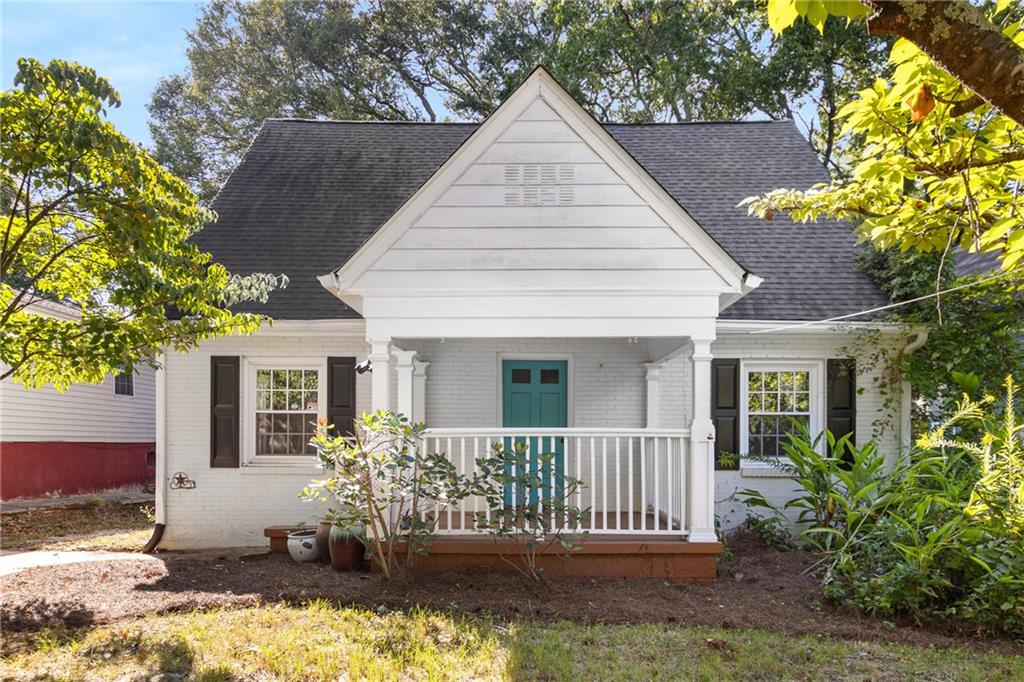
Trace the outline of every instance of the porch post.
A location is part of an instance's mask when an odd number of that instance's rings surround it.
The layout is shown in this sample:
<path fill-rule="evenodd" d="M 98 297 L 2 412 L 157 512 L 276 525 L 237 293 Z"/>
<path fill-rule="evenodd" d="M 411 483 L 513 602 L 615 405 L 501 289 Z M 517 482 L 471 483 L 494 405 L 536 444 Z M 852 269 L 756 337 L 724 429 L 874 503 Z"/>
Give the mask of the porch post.
<path fill-rule="evenodd" d="M 393 353 L 396 359 L 397 381 L 397 400 L 396 405 L 398 413 L 404 415 L 412 421 L 416 421 L 414 417 L 415 406 L 413 373 L 416 351 L 400 350 L 396 349 Z"/>
<path fill-rule="evenodd" d="M 714 496 L 715 489 L 714 476 L 714 444 L 715 432 L 711 411 L 711 339 L 693 339 L 693 384 L 692 391 L 693 421 L 691 427 L 691 439 L 689 487 L 690 512 L 689 517 L 689 542 L 716 542 Z"/>
<path fill-rule="evenodd" d="M 372 365 L 372 386 L 371 406 L 374 411 L 390 409 L 390 367 L 391 349 L 390 339 L 369 339 L 371 350 L 369 357 Z"/>
<path fill-rule="evenodd" d="M 412 375 L 413 389 L 412 420 L 416 423 L 425 423 L 426 419 L 425 406 L 426 391 L 427 369 L 430 363 L 428 362 L 413 359 L 413 371 Z"/>
<path fill-rule="evenodd" d="M 658 428 L 660 421 L 660 373 L 663 365 L 657 363 L 644 363 L 646 386 L 646 428 Z"/>

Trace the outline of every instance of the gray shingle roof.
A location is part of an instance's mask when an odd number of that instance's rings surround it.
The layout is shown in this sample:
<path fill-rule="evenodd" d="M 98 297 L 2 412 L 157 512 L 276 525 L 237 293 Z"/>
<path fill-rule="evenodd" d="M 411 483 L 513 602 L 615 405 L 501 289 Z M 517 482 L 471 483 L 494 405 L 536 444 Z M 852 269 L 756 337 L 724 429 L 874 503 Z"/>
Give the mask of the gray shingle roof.
<path fill-rule="evenodd" d="M 359 316 L 322 288 L 316 278 L 342 265 L 431 175 L 475 129 L 475 124 L 375 123 L 268 120 L 212 205 L 220 219 L 197 234 L 194 242 L 233 272 L 285 272 L 291 280 L 286 290 L 274 293 L 267 304 L 239 306 L 280 319 L 317 319 Z M 779 187 L 803 188 L 827 178 L 823 168 L 792 122 L 767 122 L 629 125 L 607 125 L 609 132 L 738 262 L 765 280 L 761 287 L 723 312 L 723 319 L 800 320 L 822 319 L 884 304 L 884 295 L 853 264 L 854 238 L 847 224 L 831 222 L 797 226 L 784 217 L 768 222 L 749 217 L 737 204 L 745 197 Z"/>

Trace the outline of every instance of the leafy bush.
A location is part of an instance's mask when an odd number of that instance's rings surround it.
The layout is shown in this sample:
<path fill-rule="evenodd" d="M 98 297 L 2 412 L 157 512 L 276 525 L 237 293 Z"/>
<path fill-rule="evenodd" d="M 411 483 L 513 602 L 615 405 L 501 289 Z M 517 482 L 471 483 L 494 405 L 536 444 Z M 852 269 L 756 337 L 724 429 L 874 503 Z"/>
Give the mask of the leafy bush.
<path fill-rule="evenodd" d="M 459 473 L 444 453 L 427 453 L 421 445 L 424 428 L 422 424 L 413 424 L 405 416 L 382 410 L 356 418 L 353 436 L 331 436 L 325 419 L 319 422 L 316 436 L 312 440 L 318 458 L 325 468 L 334 472 L 332 476 L 311 482 L 300 494 L 305 499 L 336 503 L 328 513 L 334 524 L 350 528 L 361 528 L 370 554 L 386 578 L 391 578 L 397 567 L 411 567 L 417 556 L 423 553 L 442 511 L 466 498 L 470 494 L 471 482 Z M 406 543 L 404 558 L 397 555 L 397 550 L 400 543 Z"/>
<path fill-rule="evenodd" d="M 539 581 L 542 573 L 537 560 L 551 547 L 557 545 L 565 551 L 559 555 L 564 560 L 580 549 L 588 533 L 582 529 L 582 519 L 585 512 L 572 503 L 582 484 L 580 480 L 553 470 L 554 453 L 541 453 L 535 463 L 528 464 L 527 445 L 522 442 L 506 445 L 500 442 L 493 444 L 492 454 L 476 459 L 478 474 L 473 483 L 474 493 L 483 497 L 490 512 L 477 514 L 476 526 L 494 537 L 512 539 L 517 558 L 513 561 L 501 555 L 502 559 L 528 578 Z"/>
<path fill-rule="evenodd" d="M 799 542 L 820 554 L 825 593 L 832 598 L 852 603 L 862 611 L 883 616 L 906 615 L 919 621 L 949 615 L 975 623 L 981 628 L 1024 637 L 1024 425 L 1020 424 L 1015 381 L 1007 378 L 1005 399 L 999 404 L 992 396 L 977 400 L 964 396 L 951 418 L 919 440 L 915 448 L 890 469 L 873 444 L 857 446 L 826 433 L 833 456 L 820 455 L 805 434 L 791 436 L 785 450 L 801 492 L 779 509 L 756 491 L 741 491 L 740 497 L 751 509 L 768 514 L 767 518 L 782 519 L 786 509 L 799 510 Z M 958 430 L 983 433 L 977 442 L 958 439 L 948 435 Z"/>

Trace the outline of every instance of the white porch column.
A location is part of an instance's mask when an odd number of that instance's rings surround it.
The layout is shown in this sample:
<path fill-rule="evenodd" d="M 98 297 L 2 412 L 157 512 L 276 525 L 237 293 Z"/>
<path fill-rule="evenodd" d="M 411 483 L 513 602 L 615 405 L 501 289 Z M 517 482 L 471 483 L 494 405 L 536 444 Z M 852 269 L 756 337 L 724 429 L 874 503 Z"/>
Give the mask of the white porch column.
<path fill-rule="evenodd" d="M 425 407 L 426 391 L 427 369 L 430 363 L 428 362 L 413 359 L 413 363 L 414 367 L 412 375 L 413 392 L 412 415 L 413 422 L 418 423 L 425 423 L 426 417 Z"/>
<path fill-rule="evenodd" d="M 662 366 L 660 363 L 644 363 L 646 386 L 646 428 L 658 428 L 660 421 L 660 377 Z"/>
<path fill-rule="evenodd" d="M 396 407 L 398 413 L 404 415 L 412 421 L 416 421 L 414 417 L 415 404 L 414 393 L 414 364 L 416 352 L 396 349 L 393 354 L 396 359 L 397 381 L 397 396 Z"/>
<path fill-rule="evenodd" d="M 689 542 L 716 542 L 714 496 L 715 491 L 714 448 L 715 431 L 711 411 L 711 340 L 693 339 L 693 381 L 692 392 L 693 420 L 691 428 L 690 474 L 688 478 L 690 511 L 689 518 Z"/>
<path fill-rule="evenodd" d="M 390 409 L 390 372 L 391 350 L 390 339 L 369 339 L 371 350 L 369 357 L 372 367 L 372 386 L 371 407 L 373 411 Z"/>

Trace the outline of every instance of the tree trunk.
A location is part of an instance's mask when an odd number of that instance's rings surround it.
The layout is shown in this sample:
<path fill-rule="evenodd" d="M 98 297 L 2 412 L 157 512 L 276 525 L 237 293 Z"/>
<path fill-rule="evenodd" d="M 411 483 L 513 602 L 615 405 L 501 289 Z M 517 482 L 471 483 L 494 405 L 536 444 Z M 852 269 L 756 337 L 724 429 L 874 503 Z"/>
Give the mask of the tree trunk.
<path fill-rule="evenodd" d="M 884 34 L 900 36 L 911 41 L 960 81 L 965 86 L 1018 123 L 1024 126 L 1024 51 L 1005 35 L 976 8 L 964 0 L 860 0 L 872 11 L 867 20 L 868 32 L 873 35 Z"/>

